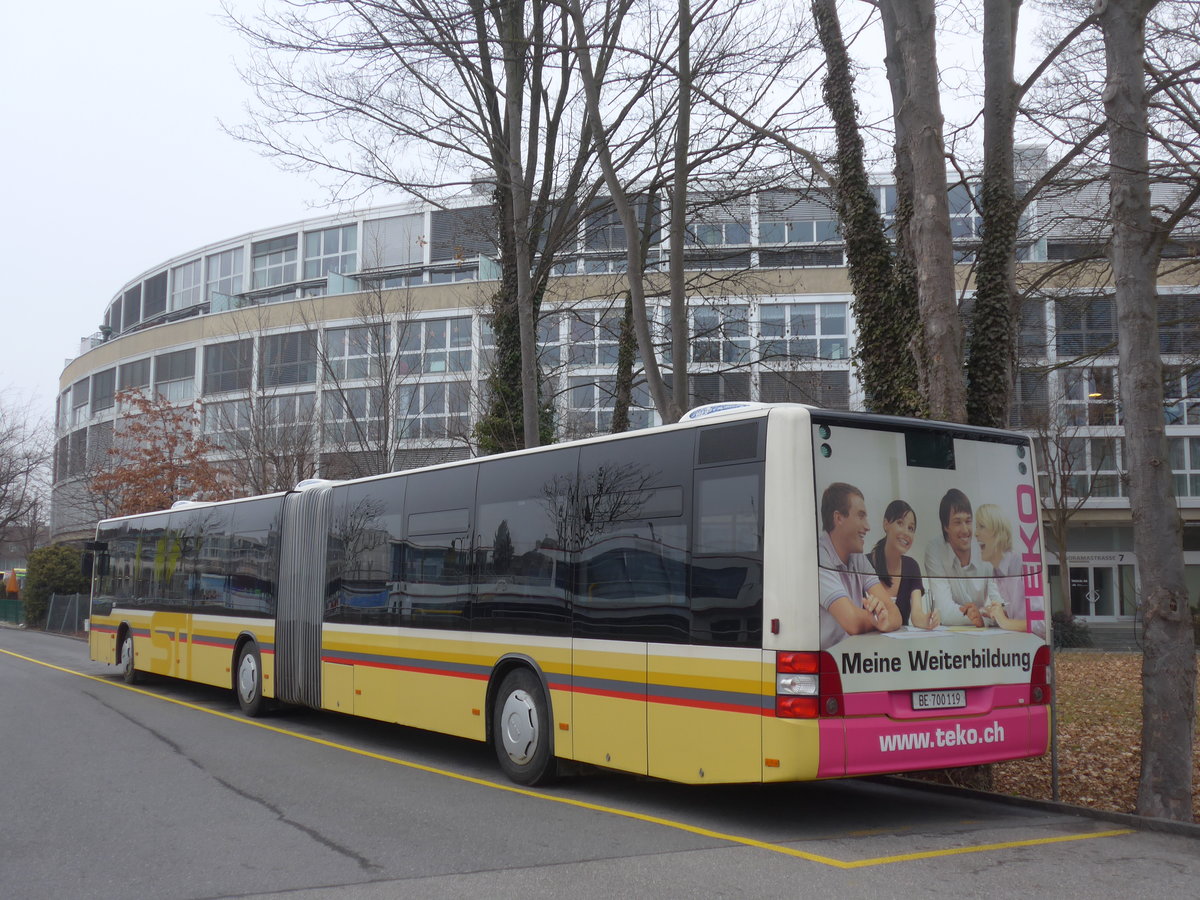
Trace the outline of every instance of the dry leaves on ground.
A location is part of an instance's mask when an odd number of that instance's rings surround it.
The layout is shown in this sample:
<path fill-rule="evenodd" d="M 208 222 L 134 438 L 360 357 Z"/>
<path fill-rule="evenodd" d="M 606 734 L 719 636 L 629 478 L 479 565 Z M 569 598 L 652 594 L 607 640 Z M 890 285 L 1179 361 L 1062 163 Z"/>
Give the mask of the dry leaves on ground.
<path fill-rule="evenodd" d="M 1068 803 L 1117 812 L 1135 812 L 1140 770 L 1141 694 L 1141 655 L 1135 653 L 1058 651 L 1055 662 L 1057 683 L 1059 799 Z M 1039 799 L 1051 799 L 1051 758 L 1049 753 L 1044 758 L 1010 762 L 994 766 L 994 791 Z M 1200 754 L 1193 752 L 1193 815 L 1200 820 Z"/>

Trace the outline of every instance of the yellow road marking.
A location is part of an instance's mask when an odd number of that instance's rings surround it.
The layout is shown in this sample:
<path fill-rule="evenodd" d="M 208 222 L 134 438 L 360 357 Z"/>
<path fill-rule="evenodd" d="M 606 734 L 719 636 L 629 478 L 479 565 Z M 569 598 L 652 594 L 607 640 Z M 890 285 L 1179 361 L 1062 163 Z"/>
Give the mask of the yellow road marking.
<path fill-rule="evenodd" d="M 113 687 L 119 688 L 244 725 L 251 726 L 325 747 L 431 774 L 501 791 L 657 825 L 697 835 L 822 864 L 841 869 L 854 869 L 933 858 L 1118 836 L 1134 833 L 1134 828 L 959 847 L 850 861 L 839 860 L 786 846 L 757 840 L 619 808 L 610 807 L 466 775 L 310 736 L 242 716 L 219 711 L 115 681 L 110 678 L 91 675 L 6 650 L 0 649 L 0 653 L 57 671 Z"/>

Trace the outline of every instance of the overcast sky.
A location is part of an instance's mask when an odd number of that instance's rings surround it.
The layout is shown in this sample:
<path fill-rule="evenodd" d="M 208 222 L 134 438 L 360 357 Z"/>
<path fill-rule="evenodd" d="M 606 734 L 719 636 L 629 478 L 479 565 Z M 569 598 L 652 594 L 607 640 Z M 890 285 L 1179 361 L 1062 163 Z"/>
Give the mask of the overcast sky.
<path fill-rule="evenodd" d="M 0 388 L 12 397 L 33 398 L 49 417 L 64 361 L 79 355 L 81 337 L 96 332 L 107 304 L 125 282 L 174 256 L 213 241 L 324 212 L 327 194 L 318 183 L 282 170 L 224 133 L 217 121 L 241 122 L 248 94 L 234 66 L 246 53 L 243 41 L 222 22 L 218 0 L 69 0 L 55 4 L 7 3 L 0 45 L 0 158 L 3 174 L 0 297 L 5 338 L 0 356 Z M 236 0 L 239 6 L 250 7 L 254 0 Z"/>

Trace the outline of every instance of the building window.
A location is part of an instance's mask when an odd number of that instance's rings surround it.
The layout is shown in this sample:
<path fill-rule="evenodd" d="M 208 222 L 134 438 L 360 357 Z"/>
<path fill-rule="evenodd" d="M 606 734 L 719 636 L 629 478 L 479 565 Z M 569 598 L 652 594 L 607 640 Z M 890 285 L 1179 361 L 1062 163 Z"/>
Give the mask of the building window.
<path fill-rule="evenodd" d="M 170 403 L 177 404 L 191 403 L 195 396 L 195 349 L 188 349 L 156 356 L 154 360 L 154 386 L 157 393 Z"/>
<path fill-rule="evenodd" d="M 974 239 L 981 233 L 981 218 L 977 215 L 971 189 L 965 184 L 960 183 L 949 188 L 948 195 L 948 203 L 952 238 L 956 240 Z"/>
<path fill-rule="evenodd" d="M 1060 374 L 1063 379 L 1063 424 L 1068 425 L 1118 425 L 1114 369 L 1109 367 L 1068 368 Z"/>
<path fill-rule="evenodd" d="M 1075 436 L 1071 437 L 1057 437 L 1051 440 L 1037 439 L 1039 478 L 1044 496 L 1051 496 L 1058 493 L 1067 498 L 1116 498 L 1124 493 L 1121 477 L 1123 442 L 1120 438 Z M 1051 479 L 1051 474 L 1062 481 L 1061 485 L 1055 485 Z"/>
<path fill-rule="evenodd" d="M 71 389 L 71 417 L 70 422 L 71 426 L 78 425 L 88 417 L 89 396 L 89 379 L 85 377 L 74 383 Z"/>
<path fill-rule="evenodd" d="M 1163 372 L 1164 407 L 1164 420 L 1166 425 L 1200 425 L 1200 372 L 1190 368 L 1164 367 Z"/>
<path fill-rule="evenodd" d="M 760 354 L 764 361 L 809 359 L 813 358 L 843 360 L 849 357 L 847 322 L 847 308 L 845 303 L 804 304 L 767 304 L 760 307 Z"/>
<path fill-rule="evenodd" d="M 1166 354 L 1193 353 L 1200 344 L 1200 298 L 1193 296 L 1160 296 L 1158 302 L 1158 324 L 1160 352 Z"/>
<path fill-rule="evenodd" d="M 390 329 L 386 326 L 372 325 L 330 329 L 325 331 L 326 347 L 326 375 L 338 381 L 362 379 L 379 375 L 390 353 Z"/>
<path fill-rule="evenodd" d="M 278 446 L 286 447 L 290 453 L 300 451 L 309 445 L 310 436 L 315 436 L 316 395 L 313 391 L 304 393 L 276 395 L 266 398 L 262 416 L 266 427 Z"/>
<path fill-rule="evenodd" d="M 1116 354 L 1116 336 L 1114 307 L 1112 298 L 1070 298 L 1057 301 L 1055 308 L 1055 345 L 1057 356 L 1071 358 L 1089 354 L 1105 353 L 1111 355 Z"/>
<path fill-rule="evenodd" d="M 471 317 L 450 318 L 412 322 L 403 326 L 400 344 L 400 364 L 402 374 L 421 372 L 432 374 L 469 372 L 472 366 L 471 347 Z"/>
<path fill-rule="evenodd" d="M 748 220 L 743 222 L 709 223 L 694 223 L 685 230 L 685 244 L 689 246 L 701 246 L 705 247 L 731 245 L 745 245 L 750 243 L 750 229 Z"/>
<path fill-rule="evenodd" d="M 760 222 L 759 235 L 761 244 L 805 244 L 835 242 L 841 241 L 837 218 L 831 218 Z"/>
<path fill-rule="evenodd" d="M 1174 473 L 1175 485 L 1175 492 L 1178 497 L 1200 497 L 1200 438 L 1194 437 L 1168 439 L 1171 466 Z"/>
<path fill-rule="evenodd" d="M 252 288 L 259 289 L 272 287 L 296 281 L 297 235 L 290 234 L 268 240 L 257 242 L 252 245 Z"/>
<path fill-rule="evenodd" d="M 151 358 L 147 358 L 121 364 L 118 371 L 118 390 L 123 392 L 137 390 L 149 387 L 151 380 Z"/>
<path fill-rule="evenodd" d="M 260 386 L 265 387 L 314 383 L 316 379 L 316 359 L 315 332 L 305 331 L 266 336 L 261 339 Z"/>
<path fill-rule="evenodd" d="M 462 437 L 468 435 L 468 419 L 470 399 L 470 383 L 466 381 L 452 381 L 402 385 L 399 390 L 400 436 L 407 439 L 440 439 Z"/>
<path fill-rule="evenodd" d="M 765 402 L 790 402 L 807 404 L 829 409 L 849 409 L 849 373 L 845 371 L 785 371 L 781 372 L 763 372 L 760 376 L 760 399 Z"/>
<path fill-rule="evenodd" d="M 429 273 L 430 284 L 446 284 L 478 280 L 478 267 L 474 266 L 465 267 L 431 269 Z"/>
<path fill-rule="evenodd" d="M 1040 370 L 1022 370 L 1017 373 L 1010 411 L 1009 423 L 1012 428 L 1044 428 L 1049 424 L 1048 377 L 1047 372 Z"/>
<path fill-rule="evenodd" d="M 357 228 L 354 224 L 305 233 L 304 279 L 320 278 L 331 272 L 346 274 L 357 270 L 357 259 L 356 244 Z"/>
<path fill-rule="evenodd" d="M 616 365 L 618 357 L 621 315 L 615 312 L 586 311 L 575 314 L 570 323 L 570 333 L 568 361 L 571 366 L 607 366 Z"/>
<path fill-rule="evenodd" d="M 562 359 L 562 342 L 560 324 L 562 317 L 557 314 L 544 314 L 537 323 L 537 340 L 539 364 L 543 371 L 551 370 L 561 365 Z M 494 336 L 490 335 L 490 328 L 486 338 L 494 344 Z"/>
<path fill-rule="evenodd" d="M 747 401 L 751 399 L 750 390 L 750 374 L 745 372 L 715 372 L 717 373 L 695 374 L 690 377 L 691 391 L 694 404 L 699 405 L 716 402 L 733 401 Z"/>
<path fill-rule="evenodd" d="M 612 429 L 613 414 L 616 400 L 616 378 L 609 377 L 571 376 L 568 381 L 566 428 L 570 437 L 609 433 Z M 642 382 L 634 386 L 629 411 L 629 430 L 645 428 L 651 424 L 651 404 L 647 386 Z"/>
<path fill-rule="evenodd" d="M 164 271 L 145 280 L 143 291 L 143 318 L 149 319 L 162 314 L 167 310 L 168 272 Z"/>
<path fill-rule="evenodd" d="M 322 422 L 324 442 L 341 448 L 360 446 L 382 439 L 384 415 L 384 393 L 379 387 L 359 387 L 361 388 L 327 389 L 323 392 L 322 406 L 323 410 Z"/>
<path fill-rule="evenodd" d="M 128 330 L 141 320 L 141 287 L 140 283 L 124 291 L 122 303 L 123 309 L 123 327 Z"/>
<path fill-rule="evenodd" d="M 116 369 L 112 368 L 96 374 L 92 376 L 91 397 L 91 407 L 93 414 L 112 408 L 115 402 Z"/>
<path fill-rule="evenodd" d="M 81 428 L 76 431 L 72 432 L 69 438 L 67 467 L 69 475 L 80 475 L 85 473 L 87 464 L 87 428 Z"/>
<path fill-rule="evenodd" d="M 243 256 L 243 248 L 239 247 L 208 256 L 206 260 L 206 286 L 205 293 L 206 299 L 211 299 L 214 293 L 232 296 L 242 293 L 243 273 L 244 269 Z"/>
<path fill-rule="evenodd" d="M 749 308 L 745 306 L 702 308 L 692 310 L 693 336 L 690 345 L 692 361 L 696 363 L 716 363 L 737 364 L 748 363 L 752 344 L 749 317 Z"/>
<path fill-rule="evenodd" d="M 253 340 L 248 338 L 206 346 L 204 350 L 204 394 L 210 394 L 238 390 L 246 390 L 250 388 L 253 363 Z"/>
<path fill-rule="evenodd" d="M 244 399 L 216 402 L 205 402 L 203 409 L 203 429 L 206 435 L 223 450 L 230 450 L 245 444 L 251 428 L 250 402 Z"/>
<path fill-rule="evenodd" d="M 1026 299 L 1021 303 L 1018 336 L 1018 355 L 1023 359 L 1045 357 L 1047 352 L 1045 310 L 1045 303 L 1036 299 Z"/>
<path fill-rule="evenodd" d="M 171 310 L 183 309 L 200 303 L 202 290 L 202 260 L 198 259 L 172 269 L 172 281 Z"/>

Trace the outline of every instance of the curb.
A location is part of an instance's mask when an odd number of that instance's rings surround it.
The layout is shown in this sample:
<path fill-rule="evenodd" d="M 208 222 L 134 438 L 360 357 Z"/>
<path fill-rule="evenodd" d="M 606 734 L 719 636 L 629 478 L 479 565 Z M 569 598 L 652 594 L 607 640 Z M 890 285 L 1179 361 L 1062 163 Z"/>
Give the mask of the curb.
<path fill-rule="evenodd" d="M 1058 813 L 1120 824 L 1140 830 L 1158 832 L 1200 840 L 1200 824 L 1083 807 L 1059 801 L 1043 800 L 953 786 L 899 776 L 872 776 L 869 780 L 884 784 L 927 791 L 946 795 L 971 798 L 1006 805 Z"/>

